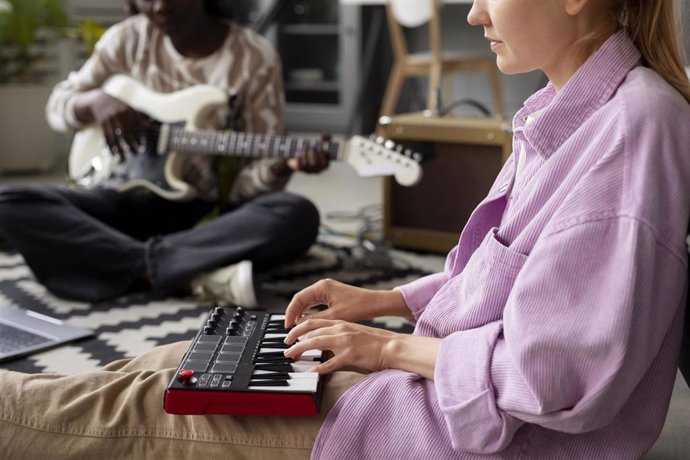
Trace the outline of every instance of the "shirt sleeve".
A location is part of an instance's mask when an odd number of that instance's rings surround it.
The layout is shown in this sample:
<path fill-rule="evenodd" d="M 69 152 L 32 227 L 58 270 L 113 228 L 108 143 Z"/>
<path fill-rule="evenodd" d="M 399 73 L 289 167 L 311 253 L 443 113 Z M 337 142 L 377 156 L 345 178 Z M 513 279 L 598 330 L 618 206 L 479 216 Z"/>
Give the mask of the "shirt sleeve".
<path fill-rule="evenodd" d="M 415 324 L 437 291 L 447 282 L 450 277 L 450 272 L 456 257 L 458 250 L 458 246 L 455 246 L 449 253 L 446 259 L 444 271 L 423 277 L 404 285 L 397 287 L 394 289 L 400 292 L 412 314 L 411 322 Z"/>
<path fill-rule="evenodd" d="M 485 453 L 497 452 L 506 448 L 519 428 L 526 422 L 569 433 L 580 433 L 604 427 L 618 414 L 656 357 L 683 303 L 687 261 L 660 243 L 648 226 L 633 218 L 619 217 L 579 224 L 544 238 L 536 245 L 516 279 L 506 304 L 502 321 L 495 321 L 475 329 L 456 332 L 443 339 L 436 366 L 435 381 L 439 403 L 449 429 L 454 448 L 458 450 Z"/>
<path fill-rule="evenodd" d="M 283 112 L 284 106 L 282 67 L 280 59 L 276 52 L 272 50 L 263 56 L 262 63 L 253 73 L 254 77 L 249 83 L 242 103 L 241 124 L 241 129 L 248 132 L 271 135 L 281 135 L 284 130 Z M 290 177 L 273 174 L 272 167 L 276 162 L 283 160 L 263 159 L 250 162 L 241 170 L 233 186 L 230 197 L 230 201 L 235 203 L 245 201 L 264 192 L 284 189 Z"/>
<path fill-rule="evenodd" d="M 61 132 L 80 129 L 84 126 L 76 117 L 74 107 L 77 97 L 81 94 L 94 89 L 100 88 L 109 77 L 115 74 L 128 72 L 124 48 L 126 40 L 121 39 L 126 29 L 120 24 L 116 24 L 107 30 L 97 44 L 93 53 L 79 70 L 70 73 L 66 79 L 55 86 L 46 105 L 46 117 L 49 124 L 54 130 Z"/>

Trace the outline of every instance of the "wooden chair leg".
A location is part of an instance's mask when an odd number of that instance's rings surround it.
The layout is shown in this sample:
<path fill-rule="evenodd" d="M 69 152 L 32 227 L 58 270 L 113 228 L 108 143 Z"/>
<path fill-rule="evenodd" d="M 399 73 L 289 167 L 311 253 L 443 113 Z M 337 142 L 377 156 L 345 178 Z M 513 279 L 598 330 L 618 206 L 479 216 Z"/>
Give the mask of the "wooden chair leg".
<path fill-rule="evenodd" d="M 489 71 L 494 103 L 494 110 L 496 115 L 502 117 L 506 116 L 503 93 L 502 86 L 501 73 L 494 63 L 492 64 Z"/>
<path fill-rule="evenodd" d="M 440 88 L 442 71 L 440 63 L 433 63 L 430 69 L 429 78 L 428 98 L 427 107 L 430 112 L 434 115 L 438 114 L 439 107 L 438 92 Z"/>
<path fill-rule="evenodd" d="M 440 101 L 438 109 L 441 110 L 445 108 L 450 103 L 454 102 L 455 86 L 456 79 L 453 77 L 457 74 L 451 74 L 447 75 L 442 75 L 442 85 L 443 89 L 442 94 L 442 101 Z"/>
<path fill-rule="evenodd" d="M 381 106 L 380 116 L 389 115 L 393 115 L 396 111 L 399 97 L 405 78 L 404 66 L 401 64 L 395 64 L 392 69 L 388 81 Z"/>

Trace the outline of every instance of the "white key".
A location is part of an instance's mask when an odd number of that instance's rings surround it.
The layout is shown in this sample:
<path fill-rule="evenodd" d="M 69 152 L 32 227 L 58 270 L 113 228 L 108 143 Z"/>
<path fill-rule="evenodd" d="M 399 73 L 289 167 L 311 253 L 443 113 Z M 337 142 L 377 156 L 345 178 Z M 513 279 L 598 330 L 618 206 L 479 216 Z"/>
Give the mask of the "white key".
<path fill-rule="evenodd" d="M 283 339 L 288 336 L 286 335 L 288 334 L 280 333 L 268 333 L 264 335 L 264 338 L 279 338 Z"/>
<path fill-rule="evenodd" d="M 292 364 L 293 370 L 298 373 L 308 373 L 315 374 L 310 371 L 320 363 L 316 361 L 304 361 L 300 360 Z"/>
<path fill-rule="evenodd" d="M 248 389 L 260 391 L 281 392 L 316 392 L 318 385 L 318 379 L 296 379 L 288 380 L 288 386 L 249 386 Z M 319 376 L 316 374 L 312 374 L 314 375 Z"/>
<path fill-rule="evenodd" d="M 272 314 L 269 319 L 269 320 L 274 321 L 284 321 L 285 319 L 285 315 L 283 314 Z"/>

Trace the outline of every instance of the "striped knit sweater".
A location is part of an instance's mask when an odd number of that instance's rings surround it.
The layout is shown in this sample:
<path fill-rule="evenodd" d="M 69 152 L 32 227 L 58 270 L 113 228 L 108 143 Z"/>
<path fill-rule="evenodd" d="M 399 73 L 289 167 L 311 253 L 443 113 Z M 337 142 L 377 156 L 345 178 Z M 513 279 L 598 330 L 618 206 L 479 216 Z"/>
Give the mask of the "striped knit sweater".
<path fill-rule="evenodd" d="M 74 115 L 75 96 L 83 92 L 98 88 L 112 75 L 123 74 L 133 77 L 150 89 L 160 93 L 171 93 L 197 84 L 210 84 L 239 97 L 241 104 L 237 129 L 264 134 L 283 134 L 283 93 L 282 70 L 279 57 L 270 44 L 257 34 L 234 23 L 229 24 L 229 32 L 224 44 L 214 53 L 202 59 L 191 59 L 179 54 L 168 37 L 154 26 L 144 15 L 135 15 L 109 28 L 98 43 L 94 53 L 82 67 L 56 86 L 48 102 L 46 110 L 49 123 L 56 130 L 80 129 L 81 124 Z M 234 184 L 229 199 L 234 202 L 242 201 L 265 191 L 284 188 L 287 177 L 277 177 L 271 173 L 270 166 L 276 160 L 257 160 L 245 165 Z M 218 199 L 218 189 L 215 159 L 205 156 L 191 156 L 185 159 L 182 179 L 193 186 L 199 198 L 209 200 Z M 228 112 L 226 108 L 212 112 L 204 128 L 226 129 Z"/>

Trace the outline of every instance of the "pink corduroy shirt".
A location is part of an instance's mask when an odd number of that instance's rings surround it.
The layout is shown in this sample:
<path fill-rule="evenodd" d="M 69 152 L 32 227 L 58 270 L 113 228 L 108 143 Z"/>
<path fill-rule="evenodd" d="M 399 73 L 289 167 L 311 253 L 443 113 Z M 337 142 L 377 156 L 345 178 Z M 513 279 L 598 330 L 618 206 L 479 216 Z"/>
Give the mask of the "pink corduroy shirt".
<path fill-rule="evenodd" d="M 415 334 L 442 338 L 433 381 L 399 370 L 376 372 L 347 392 L 328 415 L 312 454 L 316 459 L 575 459 L 632 459 L 641 457 L 653 444 L 664 425 L 678 360 L 686 285 L 687 257 L 685 238 L 690 210 L 690 105 L 658 75 L 641 64 L 639 51 L 623 32 L 612 35 L 558 93 L 551 84 L 528 99 L 514 119 L 514 150 L 485 199 L 476 208 L 460 236 L 459 243 L 448 255 L 444 272 L 431 275 L 399 288 L 415 317 Z"/>

